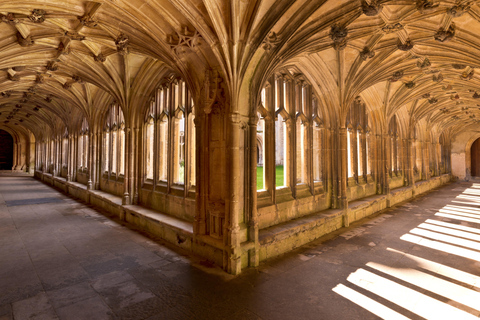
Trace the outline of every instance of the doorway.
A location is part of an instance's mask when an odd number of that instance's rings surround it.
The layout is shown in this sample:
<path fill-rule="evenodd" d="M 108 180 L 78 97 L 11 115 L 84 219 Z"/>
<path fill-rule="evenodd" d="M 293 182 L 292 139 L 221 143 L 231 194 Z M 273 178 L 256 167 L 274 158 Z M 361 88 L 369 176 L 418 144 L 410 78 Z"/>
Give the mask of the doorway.
<path fill-rule="evenodd" d="M 0 130 L 0 170 L 12 170 L 13 164 L 13 139 L 11 135 L 7 132 L 3 130 Z"/>
<path fill-rule="evenodd" d="M 471 177 L 480 176 L 480 138 L 476 140 L 475 141 L 471 147 Z"/>

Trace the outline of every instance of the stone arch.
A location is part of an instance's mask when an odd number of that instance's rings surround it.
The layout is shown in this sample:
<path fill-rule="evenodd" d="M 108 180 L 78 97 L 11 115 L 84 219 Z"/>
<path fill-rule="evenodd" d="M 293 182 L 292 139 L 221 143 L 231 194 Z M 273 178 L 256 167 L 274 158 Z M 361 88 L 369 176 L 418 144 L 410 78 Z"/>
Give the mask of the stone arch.
<path fill-rule="evenodd" d="M 467 142 L 465 148 L 465 179 L 469 181 L 472 177 L 472 173 L 471 154 L 471 149 L 474 142 L 480 138 L 480 133 L 475 133 L 477 134 L 472 135 L 468 141 Z"/>

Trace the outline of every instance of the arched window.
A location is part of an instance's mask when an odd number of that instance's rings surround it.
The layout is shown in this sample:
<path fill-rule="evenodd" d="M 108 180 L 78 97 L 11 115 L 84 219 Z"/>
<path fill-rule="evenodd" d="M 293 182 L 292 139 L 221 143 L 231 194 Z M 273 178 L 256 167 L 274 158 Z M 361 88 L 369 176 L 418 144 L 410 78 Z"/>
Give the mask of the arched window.
<path fill-rule="evenodd" d="M 347 176 L 357 183 L 363 183 L 367 181 L 367 175 L 371 173 L 371 167 L 369 163 L 370 159 L 368 149 L 369 128 L 368 125 L 368 115 L 366 111 L 366 106 L 360 97 L 357 97 L 351 107 L 347 116 L 346 127 L 347 125 Z"/>
<path fill-rule="evenodd" d="M 145 116 L 144 139 L 145 156 L 144 161 L 146 182 L 163 185 L 174 185 L 191 187 L 195 185 L 195 144 L 194 109 L 193 100 L 183 80 L 179 79 L 168 80 L 157 90 L 155 96 L 152 100 Z"/>
<path fill-rule="evenodd" d="M 273 194 L 273 190 L 280 189 L 278 194 L 284 194 L 290 190 L 294 192 L 300 192 L 304 195 L 314 191 L 314 184 L 322 180 L 322 135 L 323 123 L 319 115 L 318 104 L 313 94 L 312 87 L 302 74 L 284 70 L 286 73 L 276 73 L 267 81 L 260 94 L 260 102 L 257 107 L 257 147 L 253 150 L 257 150 L 257 190 L 270 192 L 262 193 L 262 197 L 268 194 Z"/>
<path fill-rule="evenodd" d="M 114 103 L 110 107 L 105 118 L 103 142 L 103 146 L 104 172 L 111 176 L 116 176 L 124 174 L 124 148 L 125 144 L 124 127 L 124 118 L 122 110 L 118 104 Z"/>
<path fill-rule="evenodd" d="M 398 133 L 398 126 L 396 116 L 395 114 L 391 119 L 389 125 L 389 150 L 390 148 L 389 157 L 390 158 L 389 165 L 389 172 L 390 176 L 398 175 L 400 170 L 399 160 L 400 156 Z"/>
<path fill-rule="evenodd" d="M 68 166 L 68 150 L 69 146 L 68 135 L 68 130 L 66 127 L 65 129 L 62 140 L 62 167 L 65 168 Z"/>
<path fill-rule="evenodd" d="M 88 165 L 89 143 L 89 139 L 88 135 L 89 131 L 89 126 L 86 118 L 82 119 L 82 123 L 79 134 L 78 145 L 78 166 L 81 171 L 85 171 L 87 169 Z"/>

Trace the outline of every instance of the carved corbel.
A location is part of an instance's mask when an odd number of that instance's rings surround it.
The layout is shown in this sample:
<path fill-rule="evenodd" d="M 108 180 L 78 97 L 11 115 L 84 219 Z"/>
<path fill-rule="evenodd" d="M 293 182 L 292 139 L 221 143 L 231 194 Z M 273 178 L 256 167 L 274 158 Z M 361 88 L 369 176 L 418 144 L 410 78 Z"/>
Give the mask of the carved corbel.
<path fill-rule="evenodd" d="M 416 3 L 417 10 L 422 14 L 431 12 L 436 9 L 439 5 L 437 2 L 437 4 L 433 4 L 433 2 L 428 0 L 417 0 Z"/>
<path fill-rule="evenodd" d="M 63 55 L 68 55 L 70 53 L 70 49 L 68 45 L 69 44 L 66 44 L 62 41 L 61 41 L 57 49 L 58 54 Z"/>
<path fill-rule="evenodd" d="M 41 84 L 45 82 L 44 76 L 41 74 L 37 74 L 36 76 L 35 83 L 40 84 Z"/>
<path fill-rule="evenodd" d="M 443 30 L 445 29 L 441 28 L 435 33 L 434 38 L 437 41 L 442 42 L 446 42 L 452 39 L 455 35 L 455 26 L 452 22 L 450 26 L 448 29 L 449 30 Z"/>
<path fill-rule="evenodd" d="M 14 13 L 7 13 L 7 15 L 1 15 L 1 21 L 13 26 L 21 21 L 17 18 L 16 17 Z"/>
<path fill-rule="evenodd" d="M 366 60 L 374 57 L 375 55 L 375 51 L 371 50 L 367 47 L 363 47 L 365 48 L 360 52 L 360 57 L 363 61 L 367 61 Z"/>
<path fill-rule="evenodd" d="M 46 11 L 45 11 L 41 9 L 33 9 L 31 15 L 28 16 L 29 19 L 34 23 L 43 23 L 45 20 Z"/>
<path fill-rule="evenodd" d="M 377 0 L 371 0 L 369 5 L 365 0 L 362 0 L 361 4 L 362 8 L 362 12 L 367 16 L 375 16 L 381 12 L 383 8 L 383 6 L 377 3 Z"/>
<path fill-rule="evenodd" d="M 392 77 L 388 79 L 391 82 L 395 82 L 399 80 L 403 77 L 404 73 L 401 69 L 400 71 L 397 71 L 393 73 Z"/>
<path fill-rule="evenodd" d="M 330 36 L 333 41 L 333 46 L 335 50 L 341 50 L 345 48 L 347 44 L 346 40 L 347 34 L 348 36 L 348 31 L 346 27 L 335 24 L 331 26 Z"/>
<path fill-rule="evenodd" d="M 27 38 L 23 38 L 22 34 L 19 32 L 16 33 L 17 41 L 21 47 L 28 47 L 33 45 L 34 43 L 34 41 L 32 39 L 31 35 L 27 36 Z"/>
<path fill-rule="evenodd" d="M 442 82 L 444 78 L 442 74 L 440 72 L 438 75 L 434 75 L 432 76 L 432 80 L 437 83 L 438 83 Z"/>
<path fill-rule="evenodd" d="M 413 41 L 412 43 L 410 39 L 407 39 L 404 44 L 400 40 L 397 44 L 397 48 L 402 51 L 407 51 L 411 50 L 414 46 Z"/>
<path fill-rule="evenodd" d="M 128 36 L 122 33 L 120 33 L 120 34 L 115 41 L 115 46 L 116 44 L 117 51 L 120 55 L 124 55 L 128 54 L 129 50 L 128 51 L 129 40 Z"/>
<path fill-rule="evenodd" d="M 470 69 L 472 70 L 468 72 L 468 71 L 463 72 L 460 76 L 460 79 L 463 80 L 471 80 L 473 78 L 474 74 L 474 69 Z"/>
<path fill-rule="evenodd" d="M 279 38 L 276 33 L 272 31 L 272 32 L 269 33 L 263 41 L 262 44 L 263 49 L 268 52 L 269 52 L 278 44 L 279 40 Z"/>
<path fill-rule="evenodd" d="M 410 89 L 414 88 L 416 84 L 414 83 L 416 82 L 410 81 L 409 81 L 405 83 L 405 87 L 409 89 Z"/>
<path fill-rule="evenodd" d="M 106 57 L 101 53 L 97 54 L 99 55 L 93 55 L 94 61 L 103 63 L 104 62 L 106 61 Z"/>
<path fill-rule="evenodd" d="M 451 8 L 447 10 L 447 13 L 454 18 L 462 16 L 465 13 L 470 9 L 471 5 L 470 3 L 466 3 L 468 4 L 460 5 L 456 5 Z"/>
<path fill-rule="evenodd" d="M 58 70 L 58 64 L 54 61 L 48 61 L 46 67 L 46 69 L 50 71 L 54 71 Z"/>
<path fill-rule="evenodd" d="M 422 62 L 421 60 L 417 61 L 417 67 L 420 67 L 418 68 L 423 69 L 431 66 L 431 64 L 428 58 L 425 58 Z"/>
<path fill-rule="evenodd" d="M 433 97 L 429 99 L 428 98 L 428 102 L 431 104 L 436 104 L 438 101 L 438 99 L 434 97 Z"/>

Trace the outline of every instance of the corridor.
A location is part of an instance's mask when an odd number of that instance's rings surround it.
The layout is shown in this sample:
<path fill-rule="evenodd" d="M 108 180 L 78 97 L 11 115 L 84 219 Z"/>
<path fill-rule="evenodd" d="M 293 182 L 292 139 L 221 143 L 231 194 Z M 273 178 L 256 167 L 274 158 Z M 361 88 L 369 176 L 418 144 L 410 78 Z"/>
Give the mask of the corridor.
<path fill-rule="evenodd" d="M 0 177 L 0 319 L 267 319 L 459 319 L 478 319 L 480 310 L 480 184 L 463 182 L 452 183 L 405 204 L 392 208 L 372 217 L 280 257 L 263 262 L 259 268 L 246 270 L 236 278 L 209 263 L 128 228 L 119 221 L 107 217 L 91 207 L 70 198 L 27 175 L 2 173 Z"/>

